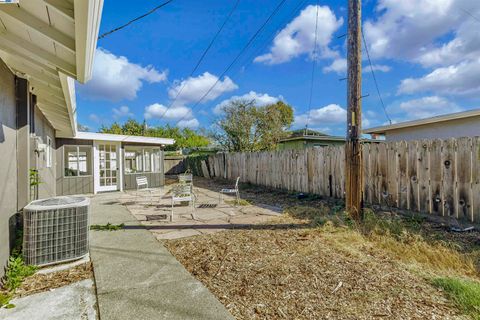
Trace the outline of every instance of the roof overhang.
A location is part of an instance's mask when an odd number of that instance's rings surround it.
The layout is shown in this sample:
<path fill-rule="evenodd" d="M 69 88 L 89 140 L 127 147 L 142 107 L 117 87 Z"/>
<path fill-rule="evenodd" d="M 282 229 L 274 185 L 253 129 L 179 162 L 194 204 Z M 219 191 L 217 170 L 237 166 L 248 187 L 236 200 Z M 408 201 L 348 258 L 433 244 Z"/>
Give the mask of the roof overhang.
<path fill-rule="evenodd" d="M 438 116 L 422 119 L 404 122 L 383 126 L 375 127 L 363 130 L 362 133 L 367 134 L 384 134 L 388 131 L 412 127 L 425 125 L 429 124 L 455 120 L 473 117 L 480 117 L 480 109 L 476 109 L 467 111 Z"/>
<path fill-rule="evenodd" d="M 162 138 L 139 136 L 135 136 L 112 134 L 103 133 L 85 132 L 78 132 L 74 138 L 74 139 L 85 140 L 105 141 L 116 142 L 133 143 L 153 145 L 173 145 L 176 141 L 174 139 L 166 138 Z"/>
<path fill-rule="evenodd" d="M 84 83 L 91 78 L 93 62 L 103 5 L 103 0 L 20 0 L 19 3 L 0 4 L 0 57 L 17 76 L 28 79 L 30 84 L 30 91 L 37 96 L 38 107 L 56 130 L 63 135 L 73 137 L 76 133 L 76 104 L 74 80 Z"/>

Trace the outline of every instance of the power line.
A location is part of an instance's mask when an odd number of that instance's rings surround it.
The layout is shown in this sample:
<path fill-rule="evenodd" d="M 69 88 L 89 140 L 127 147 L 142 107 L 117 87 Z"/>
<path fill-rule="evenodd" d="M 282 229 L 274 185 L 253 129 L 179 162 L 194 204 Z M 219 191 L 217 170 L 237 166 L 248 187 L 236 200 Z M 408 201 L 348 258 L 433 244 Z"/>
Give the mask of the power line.
<path fill-rule="evenodd" d="M 286 1 L 287 0 L 281 0 L 277 5 L 273 11 L 264 22 L 260 27 L 249 40 L 239 53 L 217 79 L 216 81 L 209 89 L 191 108 L 187 114 L 186 114 L 176 122 L 175 127 L 181 121 L 185 119 L 186 116 L 191 114 L 196 106 L 201 103 L 206 96 L 208 96 L 213 89 L 221 80 L 243 54 L 248 48 L 272 18 Z"/>
<path fill-rule="evenodd" d="M 273 29 L 273 31 L 269 33 L 264 42 L 261 46 L 257 46 L 256 50 L 253 50 L 251 54 L 244 61 L 243 68 L 238 69 L 233 73 L 231 77 L 238 75 L 239 71 L 245 72 L 253 63 L 255 57 L 259 55 L 262 50 L 269 44 L 270 44 L 274 37 L 278 34 L 277 30 L 284 27 L 287 21 L 291 21 L 296 14 L 299 10 L 308 0 L 303 0 L 298 3 L 296 7 L 292 11 L 292 12 L 281 20 L 277 27 Z M 212 122 L 216 120 L 213 116 L 207 113 L 208 114 L 204 114 L 208 119 L 212 121 Z M 202 110 L 204 109 L 199 109 Z"/>
<path fill-rule="evenodd" d="M 278 28 L 275 28 L 269 35 L 266 39 L 267 39 L 262 46 L 259 46 L 257 50 L 254 50 L 252 55 L 250 55 L 248 59 L 244 61 L 248 61 L 245 65 L 243 71 L 245 71 L 249 66 L 253 64 L 254 60 L 255 57 L 274 39 L 277 34 L 277 30 L 284 26 L 284 21 L 290 21 L 294 18 L 293 17 L 298 11 L 307 1 L 308 0 L 304 0 L 298 3 L 298 4 L 291 13 L 291 14 L 286 17 L 288 19 L 283 19 L 279 25 L 278 24 Z M 239 73 L 237 71 L 235 74 Z"/>
<path fill-rule="evenodd" d="M 305 134 L 309 133 L 308 132 L 308 127 L 310 120 L 310 115 L 312 100 L 314 83 L 315 71 L 317 56 L 316 58 L 317 50 L 317 42 L 318 22 L 318 18 L 319 4 L 317 4 L 316 9 L 315 33 L 314 41 L 313 60 L 312 64 L 311 81 L 310 86 L 309 101 L 308 106 L 307 121 L 305 127 L 306 131 Z"/>
<path fill-rule="evenodd" d="M 203 60 L 217 38 L 223 29 L 224 27 L 230 19 L 232 15 L 237 8 L 240 1 L 241 0 L 237 0 L 235 4 L 222 24 L 212 39 L 207 47 L 202 54 L 200 58 L 197 62 L 190 74 L 189 77 L 192 77 L 197 70 Z M 163 113 L 159 118 L 160 121 L 165 115 L 172 107 L 177 100 L 186 85 L 186 81 L 184 81 L 183 84 L 177 92 L 177 94 Z"/>
<path fill-rule="evenodd" d="M 368 48 L 363 32 L 361 32 L 362 37 L 370 67 L 376 90 L 386 117 L 391 125 L 392 123 L 392 121 L 388 114 L 383 100 L 381 95 L 377 81 L 374 70 L 369 53 Z"/>
<path fill-rule="evenodd" d="M 107 36 L 126 27 L 135 22 L 153 13 L 157 10 L 165 6 L 173 1 L 174 0 L 168 0 L 157 6 L 146 13 L 131 20 L 125 24 L 104 33 L 98 37 L 98 40 L 102 39 Z"/>
<path fill-rule="evenodd" d="M 466 10 L 460 7 L 459 9 L 461 10 L 468 15 L 478 22 L 480 22 L 480 19 L 475 16 Z"/>

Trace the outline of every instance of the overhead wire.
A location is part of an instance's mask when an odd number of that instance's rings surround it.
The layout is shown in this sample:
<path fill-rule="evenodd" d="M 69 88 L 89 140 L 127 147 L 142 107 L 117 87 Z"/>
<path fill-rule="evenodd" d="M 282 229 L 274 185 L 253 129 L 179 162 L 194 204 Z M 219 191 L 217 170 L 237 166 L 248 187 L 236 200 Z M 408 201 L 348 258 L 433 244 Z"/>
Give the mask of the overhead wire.
<path fill-rule="evenodd" d="M 305 134 L 308 134 L 308 127 L 310 120 L 310 116 L 312 101 L 314 84 L 315 74 L 317 56 L 317 44 L 318 22 L 318 18 L 319 4 L 317 4 L 316 9 L 315 31 L 314 42 L 313 57 L 311 77 L 310 85 L 309 100 L 308 106 L 307 119 L 305 127 Z"/>
<path fill-rule="evenodd" d="M 237 76 L 240 71 L 245 72 L 253 63 L 255 57 L 259 55 L 260 52 L 264 50 L 267 45 L 270 44 L 273 39 L 278 33 L 277 31 L 285 25 L 286 21 L 291 21 L 296 14 L 299 10 L 308 0 L 304 0 L 299 2 L 296 7 L 292 10 L 290 14 L 283 18 L 276 28 L 274 28 L 272 32 L 268 33 L 268 36 L 264 38 L 266 39 L 261 46 L 257 46 L 256 50 L 253 50 L 251 54 L 244 60 L 245 64 L 240 68 L 239 68 L 233 73 L 231 77 Z M 209 120 L 213 121 L 217 120 L 213 116 L 208 113 L 204 114 Z"/>
<path fill-rule="evenodd" d="M 361 33 L 364 45 L 371 71 L 374 82 L 378 96 L 380 101 L 386 117 L 390 124 L 392 124 L 392 120 L 389 116 L 382 97 L 379 88 L 375 73 L 369 53 L 367 44 L 364 36 L 363 29 Z"/>
<path fill-rule="evenodd" d="M 187 113 L 176 122 L 175 127 L 188 116 L 192 114 L 194 108 L 200 104 L 210 93 L 213 89 L 233 66 L 249 47 L 256 38 L 265 27 L 269 23 L 272 18 L 286 1 L 287 0 L 281 0 L 272 12 L 256 32 L 252 36 L 242 49 L 233 60 L 221 74 L 214 83 L 200 99 L 196 101 L 194 105 L 190 109 L 188 113 Z"/>
<path fill-rule="evenodd" d="M 109 35 L 122 29 L 141 19 L 142 19 L 153 13 L 159 9 L 167 5 L 172 2 L 174 1 L 172 0 L 168 0 L 155 7 L 149 11 L 135 18 L 124 24 L 109 31 L 104 33 L 98 37 L 98 40 L 102 39 Z"/>
<path fill-rule="evenodd" d="M 224 21 L 211 40 L 209 44 L 203 52 L 199 59 L 195 65 L 192 71 L 190 72 L 189 77 L 190 79 L 194 75 L 203 60 L 218 37 L 233 14 L 237 8 L 239 4 L 240 0 L 237 0 Z M 182 85 L 171 102 L 159 118 L 160 121 L 172 107 L 177 100 L 181 93 L 185 87 L 187 82 L 185 80 Z"/>

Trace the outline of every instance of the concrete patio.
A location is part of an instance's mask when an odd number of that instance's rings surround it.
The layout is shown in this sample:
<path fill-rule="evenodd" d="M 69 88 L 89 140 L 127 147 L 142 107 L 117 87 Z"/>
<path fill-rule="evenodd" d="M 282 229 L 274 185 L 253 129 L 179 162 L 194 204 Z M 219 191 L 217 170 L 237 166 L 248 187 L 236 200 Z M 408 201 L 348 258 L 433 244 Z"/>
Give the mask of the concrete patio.
<path fill-rule="evenodd" d="M 123 204 L 138 221 L 154 234 L 157 239 L 174 239 L 217 232 L 229 229 L 242 228 L 257 224 L 265 223 L 273 217 L 281 214 L 281 208 L 263 205 L 234 205 L 234 197 L 227 195 L 222 196 L 224 201 L 219 201 L 219 191 L 222 186 L 217 186 L 213 180 L 206 184 L 203 178 L 199 187 L 194 181 L 194 192 L 196 196 L 195 211 L 195 220 L 191 215 L 192 211 L 191 206 L 176 204 L 173 210 L 173 222 L 170 222 L 171 204 L 171 195 L 170 191 L 173 185 L 169 185 L 162 188 L 154 189 L 153 193 L 143 192 L 130 191 L 122 193 L 118 203 Z"/>

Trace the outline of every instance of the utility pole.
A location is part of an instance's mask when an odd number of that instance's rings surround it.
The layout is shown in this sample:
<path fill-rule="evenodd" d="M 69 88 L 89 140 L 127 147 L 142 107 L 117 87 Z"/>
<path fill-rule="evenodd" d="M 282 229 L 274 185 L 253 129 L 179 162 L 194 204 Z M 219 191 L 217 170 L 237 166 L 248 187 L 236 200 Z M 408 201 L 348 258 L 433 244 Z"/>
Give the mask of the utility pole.
<path fill-rule="evenodd" d="M 347 101 L 348 106 L 347 121 L 347 136 L 345 148 L 346 164 L 345 172 L 346 174 L 346 209 L 354 220 L 359 221 L 362 219 L 363 195 L 363 190 L 364 186 L 362 164 L 362 147 L 360 142 L 361 130 L 361 102 L 362 98 L 361 81 L 362 68 L 361 61 L 361 0 L 349 0 L 348 9 L 348 37 L 347 41 L 348 61 L 348 78 Z"/>

